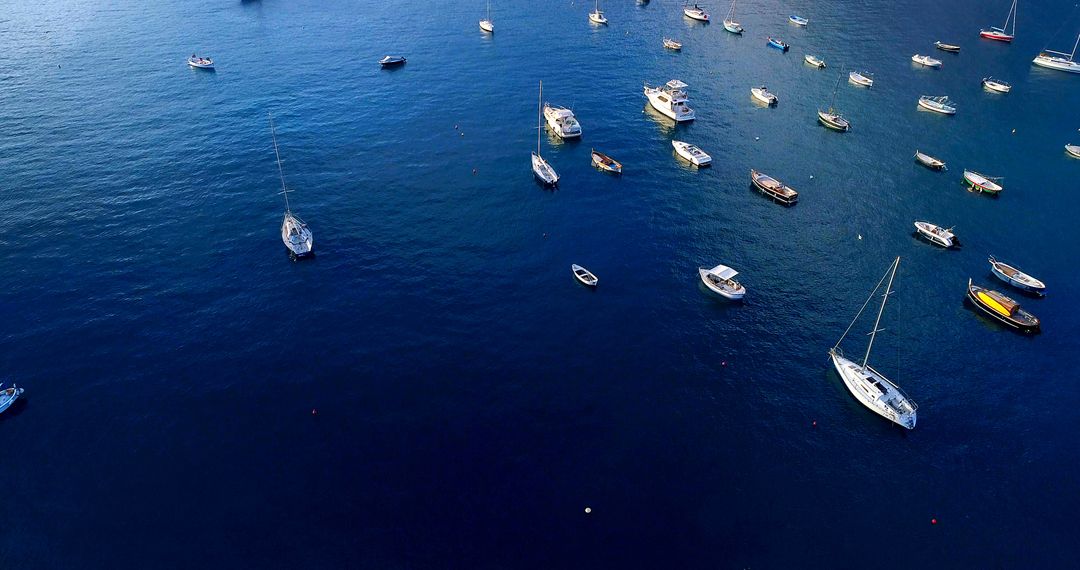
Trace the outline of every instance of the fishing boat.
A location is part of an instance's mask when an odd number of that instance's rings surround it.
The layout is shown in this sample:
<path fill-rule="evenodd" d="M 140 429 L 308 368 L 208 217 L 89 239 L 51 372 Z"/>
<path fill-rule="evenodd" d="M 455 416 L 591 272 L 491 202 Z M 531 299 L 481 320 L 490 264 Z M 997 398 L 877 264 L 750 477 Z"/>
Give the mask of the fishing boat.
<path fill-rule="evenodd" d="M 817 112 L 818 120 L 827 128 L 841 132 L 847 132 L 850 128 L 850 123 L 839 111 L 835 109 L 835 101 L 842 73 L 842 71 L 837 80 L 832 93 L 828 110 L 822 110 L 820 107 Z"/>
<path fill-rule="evenodd" d="M 699 276 L 708 289 L 726 298 L 733 300 L 740 300 L 745 296 L 746 290 L 744 286 L 733 278 L 739 274 L 736 270 L 724 265 L 718 265 L 710 269 L 708 268 L 699 268 Z"/>
<path fill-rule="evenodd" d="M 1080 159 L 1080 145 L 1065 144 L 1065 149 L 1066 153 L 1075 158 Z"/>
<path fill-rule="evenodd" d="M 918 103 L 919 107 L 935 112 L 948 115 L 954 115 L 956 112 L 956 108 L 948 98 L 947 96 L 929 96 L 925 95 L 920 97 Z"/>
<path fill-rule="evenodd" d="M 695 4 L 692 6 L 684 6 L 683 12 L 685 16 L 698 21 L 709 22 L 710 18 L 709 14 L 702 8 Z"/>
<path fill-rule="evenodd" d="M 789 21 L 794 24 L 803 27 L 808 26 L 809 20 L 805 18 L 795 15 L 789 16 Z"/>
<path fill-rule="evenodd" d="M 959 53 L 961 48 L 957 45 L 949 44 L 944 43 L 940 41 L 936 41 L 934 44 L 935 47 L 940 50 L 952 53 Z"/>
<path fill-rule="evenodd" d="M 272 117 L 268 112 L 269 123 L 271 127 L 272 137 L 282 190 L 286 207 L 281 226 L 281 237 L 291 256 L 298 258 L 306 257 L 313 254 L 313 234 L 305 222 L 292 212 L 288 197 L 289 190 L 287 189 L 283 174 L 283 170 L 276 138 L 276 133 Z"/>
<path fill-rule="evenodd" d="M 379 62 L 382 67 L 390 67 L 395 66 L 402 65 L 406 63 L 406 58 L 402 56 L 394 56 L 388 55 L 383 57 Z"/>
<path fill-rule="evenodd" d="M 589 287 L 596 287 L 598 283 L 598 279 L 595 275 L 585 268 L 576 264 L 572 264 L 571 267 L 574 277 L 581 283 Z"/>
<path fill-rule="evenodd" d="M 594 11 L 590 12 L 588 16 L 590 21 L 593 23 L 601 25 L 605 25 L 609 22 L 601 10 L 599 10 L 598 4 L 598 0 L 595 0 Z"/>
<path fill-rule="evenodd" d="M 664 37 L 663 40 L 663 45 L 665 48 L 677 51 L 681 50 L 682 44 L 676 40 Z"/>
<path fill-rule="evenodd" d="M 691 121 L 695 119 L 695 112 L 687 105 L 688 97 L 685 90 L 688 85 L 680 80 L 672 79 L 663 86 L 651 87 L 646 83 L 644 87 L 644 94 L 648 99 L 651 106 L 661 113 L 677 122 Z"/>
<path fill-rule="evenodd" d="M 879 415 L 907 429 L 912 429 L 916 426 L 917 406 L 894 382 L 868 364 L 871 352 L 877 333 L 881 331 L 879 326 L 901 258 L 897 257 L 840 339 L 829 351 L 833 365 L 851 394 L 862 404 Z M 888 276 L 888 284 L 880 306 L 862 363 L 859 364 L 845 357 L 839 346 Z"/>
<path fill-rule="evenodd" d="M 973 285 L 972 281 L 969 277 L 967 297 L 981 311 L 995 320 L 1010 327 L 1025 333 L 1034 333 L 1040 330 L 1040 320 L 1036 317 L 1022 308 L 1017 302 L 1001 293 L 996 291 Z"/>
<path fill-rule="evenodd" d="M 11 387 L 4 389 L 0 389 L 0 414 L 12 406 L 17 399 L 24 393 L 24 389 L 20 388 L 13 384 Z"/>
<path fill-rule="evenodd" d="M 964 181 L 971 191 L 978 191 L 981 193 L 988 193 L 994 195 L 998 194 L 1003 190 L 1003 186 L 999 182 L 1004 179 L 997 177 L 991 177 L 972 171 L 964 170 Z"/>
<path fill-rule="evenodd" d="M 1003 281 L 1019 289 L 1039 295 L 1045 294 L 1046 286 L 1042 281 L 1022 271 L 1018 268 L 1014 266 L 998 260 L 992 255 L 990 255 L 988 261 L 991 267 L 991 272 L 997 277 Z"/>
<path fill-rule="evenodd" d="M 602 170 L 613 173 L 620 174 L 622 173 L 622 165 L 618 161 L 607 155 L 592 148 L 591 153 L 591 161 L 593 165 Z"/>
<path fill-rule="evenodd" d="M 932 223 L 924 221 L 915 221 L 914 224 L 918 235 L 926 239 L 934 244 L 944 248 L 949 249 L 959 246 L 959 240 L 952 231 L 952 228 L 947 229 Z"/>
<path fill-rule="evenodd" d="M 818 68 L 822 69 L 826 68 L 826 62 L 822 59 L 813 55 L 807 54 L 804 57 L 804 61 L 808 64 Z"/>
<path fill-rule="evenodd" d="M 789 50 L 789 45 L 779 39 L 771 37 L 767 37 L 768 46 L 786 52 Z"/>
<path fill-rule="evenodd" d="M 849 73 L 849 82 L 860 86 L 873 87 L 874 81 L 868 72 L 853 71 Z"/>
<path fill-rule="evenodd" d="M 711 163 L 711 156 L 706 153 L 699 148 L 692 144 L 680 141 L 672 141 L 672 145 L 679 156 L 699 167 L 709 166 Z"/>
<path fill-rule="evenodd" d="M 946 163 L 941 160 L 924 153 L 923 153 L 917 149 L 914 157 L 919 163 L 933 170 L 941 170 L 946 169 Z"/>
<path fill-rule="evenodd" d="M 980 37 L 993 40 L 1005 42 L 1011 42 L 1015 36 L 1015 22 L 1016 16 L 1017 0 L 1013 0 L 1011 7 L 1004 24 L 1000 27 L 990 27 L 980 31 Z M 1013 26 L 1009 30 L 1010 21 Z"/>
<path fill-rule="evenodd" d="M 911 58 L 913 62 L 927 67 L 940 68 L 942 64 L 940 60 L 932 58 L 926 55 L 915 54 Z"/>
<path fill-rule="evenodd" d="M 490 17 L 490 0 L 487 4 L 487 13 L 485 18 L 479 21 L 479 26 L 482 31 L 493 34 L 494 32 L 494 27 L 493 22 Z"/>
<path fill-rule="evenodd" d="M 762 85 L 763 86 L 752 88 L 751 91 L 752 97 L 756 100 L 761 102 L 769 106 L 775 106 L 778 102 L 778 98 L 773 93 L 769 92 L 766 86 Z"/>
<path fill-rule="evenodd" d="M 786 206 L 794 205 L 798 200 L 798 192 L 780 181 L 756 170 L 751 169 L 750 173 L 752 185 L 761 193 Z"/>
<path fill-rule="evenodd" d="M 192 56 L 188 58 L 187 62 L 190 67 L 199 69 L 214 70 L 214 61 L 210 58 L 202 57 L 192 54 Z"/>
<path fill-rule="evenodd" d="M 548 125 L 559 137 L 564 139 L 579 138 L 582 136 L 582 130 L 580 124 L 570 109 L 545 103 L 543 109 L 543 113 Z"/>
<path fill-rule="evenodd" d="M 740 23 L 735 20 L 735 0 L 733 0 L 728 13 L 726 17 L 723 21 L 723 26 L 725 30 L 731 33 L 741 35 L 744 30 Z"/>
<path fill-rule="evenodd" d="M 1044 50 L 1033 60 L 1033 64 L 1041 67 L 1063 71 L 1071 73 L 1080 73 L 1080 63 L 1074 60 L 1078 46 L 1080 46 L 1080 35 L 1078 35 L 1072 52 L 1068 54 L 1054 51 Z"/>
<path fill-rule="evenodd" d="M 1011 90 L 1011 86 L 1009 83 L 989 77 L 987 77 L 982 79 L 982 86 L 987 90 L 999 93 L 1009 93 Z"/>
<path fill-rule="evenodd" d="M 559 179 L 559 176 L 551 166 L 541 157 L 541 132 L 543 128 L 542 124 L 542 81 L 540 81 L 540 94 L 538 100 L 537 148 L 535 153 L 531 153 L 532 168 L 535 176 L 539 180 L 546 186 L 556 186 Z"/>

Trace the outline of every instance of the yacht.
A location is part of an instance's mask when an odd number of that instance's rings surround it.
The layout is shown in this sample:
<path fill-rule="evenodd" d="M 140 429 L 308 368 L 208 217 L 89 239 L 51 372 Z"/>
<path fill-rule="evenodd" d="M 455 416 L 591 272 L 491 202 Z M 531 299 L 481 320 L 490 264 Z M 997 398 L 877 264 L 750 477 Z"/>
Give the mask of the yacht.
<path fill-rule="evenodd" d="M 542 157 L 540 153 L 541 147 L 542 111 L 542 81 L 540 81 L 540 92 L 538 100 L 537 150 L 531 156 L 532 168 L 535 176 L 539 180 L 546 186 L 556 186 L 559 179 L 559 176 L 551 166 Z"/>
<path fill-rule="evenodd" d="M 695 112 L 687 104 L 688 98 L 685 88 L 689 86 L 680 80 L 672 79 L 663 86 L 651 87 L 646 83 L 644 87 L 644 94 L 648 99 L 651 106 L 661 113 L 677 122 L 691 121 L 695 119 Z"/>
<path fill-rule="evenodd" d="M 561 138 L 565 139 L 574 138 L 580 138 L 582 134 L 581 126 L 571 110 L 563 107 L 555 106 L 545 103 L 543 107 L 543 114 L 549 127 Z"/>
<path fill-rule="evenodd" d="M 276 134 L 272 118 L 268 113 L 272 133 L 272 137 L 282 190 L 286 206 L 281 226 L 281 237 L 291 256 L 298 258 L 310 256 L 313 252 L 313 234 L 304 221 L 292 212 L 288 198 L 289 191 L 285 183 L 279 150 L 276 141 Z"/>
<path fill-rule="evenodd" d="M 1080 46 L 1080 35 L 1078 35 L 1072 52 L 1068 54 L 1062 52 L 1058 52 L 1046 50 L 1042 52 L 1033 60 L 1033 64 L 1041 67 L 1073 73 L 1080 73 L 1080 63 L 1074 60 L 1078 46 Z"/>

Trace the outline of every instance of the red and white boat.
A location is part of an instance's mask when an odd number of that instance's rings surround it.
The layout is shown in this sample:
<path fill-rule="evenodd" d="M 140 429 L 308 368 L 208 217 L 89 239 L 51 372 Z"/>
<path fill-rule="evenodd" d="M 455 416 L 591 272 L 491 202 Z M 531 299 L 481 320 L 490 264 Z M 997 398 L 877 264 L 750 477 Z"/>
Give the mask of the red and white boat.
<path fill-rule="evenodd" d="M 1013 0 L 1010 10 L 1005 23 L 1002 27 L 992 27 L 981 30 L 980 37 L 993 40 L 1005 42 L 1012 42 L 1015 36 L 1015 22 L 1016 16 L 1017 0 Z M 1013 26 L 1009 29 L 1010 21 Z"/>

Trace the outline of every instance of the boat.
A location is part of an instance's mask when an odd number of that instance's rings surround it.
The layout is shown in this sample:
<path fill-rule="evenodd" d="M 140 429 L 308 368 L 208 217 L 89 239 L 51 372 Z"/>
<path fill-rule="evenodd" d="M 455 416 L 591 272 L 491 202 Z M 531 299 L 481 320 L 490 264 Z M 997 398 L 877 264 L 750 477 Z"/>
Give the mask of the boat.
<path fill-rule="evenodd" d="M 305 222 L 291 211 L 291 207 L 288 198 L 289 191 L 285 183 L 280 155 L 276 139 L 276 133 L 272 116 L 268 113 L 277 164 L 286 208 L 283 217 L 281 228 L 281 237 L 291 256 L 298 258 L 306 257 L 313 254 L 313 235 Z"/>
<path fill-rule="evenodd" d="M 487 13 L 485 18 L 479 21 L 479 26 L 482 31 L 493 34 L 494 32 L 494 27 L 493 22 L 490 17 L 490 0 L 487 4 Z"/>
<path fill-rule="evenodd" d="M 822 110 L 820 107 L 817 112 L 818 120 L 827 128 L 841 132 L 847 132 L 850 128 L 850 122 L 834 107 L 840 80 L 842 76 L 842 71 L 834 87 L 830 100 L 828 110 Z"/>
<path fill-rule="evenodd" d="M 916 150 L 914 157 L 919 163 L 933 170 L 941 170 L 946 169 L 946 162 Z"/>
<path fill-rule="evenodd" d="M 1080 145 L 1065 144 L 1065 149 L 1066 153 L 1075 158 L 1080 158 Z"/>
<path fill-rule="evenodd" d="M 678 51 L 682 49 L 682 44 L 676 40 L 664 37 L 663 40 L 663 45 L 665 48 L 674 50 Z"/>
<path fill-rule="evenodd" d="M 677 122 L 691 121 L 695 119 L 695 113 L 687 104 L 688 98 L 685 88 L 689 86 L 680 80 L 672 79 L 663 86 L 657 87 L 651 87 L 646 83 L 644 87 L 644 94 L 648 99 L 651 106 L 661 113 Z"/>
<path fill-rule="evenodd" d="M 976 191 L 988 193 L 995 195 L 999 194 L 1003 190 L 1003 186 L 999 182 L 1003 179 L 999 177 L 990 177 L 973 171 L 965 170 L 964 175 L 965 184 L 969 186 L 970 191 Z"/>
<path fill-rule="evenodd" d="M 956 108 L 953 103 L 949 100 L 947 96 L 929 96 L 925 95 L 920 97 L 918 103 L 919 107 L 935 112 L 948 115 L 954 115 L 956 112 Z"/>
<path fill-rule="evenodd" d="M 187 62 L 190 67 L 199 69 L 214 70 L 214 61 L 210 58 L 202 57 L 192 54 L 192 56 L 188 58 Z"/>
<path fill-rule="evenodd" d="M 778 102 L 778 98 L 772 93 L 768 91 L 766 86 L 762 85 L 763 86 L 752 88 L 751 91 L 752 97 L 756 100 L 761 102 L 769 106 L 775 106 Z"/>
<path fill-rule="evenodd" d="M 751 169 L 750 173 L 752 185 L 763 194 L 784 205 L 790 206 L 798 202 L 798 192 L 778 180 L 758 171 Z"/>
<path fill-rule="evenodd" d="M 598 283 L 598 279 L 595 275 L 585 268 L 576 264 L 572 264 L 571 267 L 573 275 L 580 283 L 589 287 L 596 287 Z"/>
<path fill-rule="evenodd" d="M 542 114 L 542 106 L 540 101 L 542 100 L 542 81 L 540 81 L 540 92 L 538 100 L 537 151 L 531 154 L 532 169 L 537 179 L 547 186 L 556 186 L 559 179 L 559 176 L 551 166 L 542 157 L 540 152 L 541 148 Z"/>
<path fill-rule="evenodd" d="M 708 268 L 699 268 L 699 276 L 708 289 L 726 298 L 733 300 L 740 300 L 745 296 L 746 290 L 744 286 L 733 278 L 739 273 L 731 268 L 724 265 L 718 265 L 710 269 Z"/>
<path fill-rule="evenodd" d="M 684 6 L 683 12 L 685 16 L 695 20 L 706 22 L 710 22 L 710 17 L 707 12 L 696 4 L 692 7 L 688 6 Z"/>
<path fill-rule="evenodd" d="M 680 141 L 672 141 L 672 145 L 679 156 L 699 167 L 709 166 L 711 163 L 711 157 L 699 148 L 692 144 Z"/>
<path fill-rule="evenodd" d="M 588 16 L 589 20 L 593 23 L 601 25 L 606 25 L 608 22 L 607 18 L 604 16 L 603 12 L 599 10 L 598 4 L 598 0 L 595 0 L 594 11 L 590 12 Z"/>
<path fill-rule="evenodd" d="M 12 406 L 17 399 L 24 393 L 24 389 L 20 388 L 13 384 L 11 387 L 4 389 L 0 389 L 0 414 Z"/>
<path fill-rule="evenodd" d="M 927 67 L 937 68 L 941 67 L 942 63 L 941 61 L 930 57 L 931 56 L 915 54 L 911 58 L 913 62 Z"/>
<path fill-rule="evenodd" d="M 1017 0 L 1013 0 L 1011 7 L 1004 24 L 1000 27 L 990 27 L 980 31 L 980 37 L 993 40 L 1005 42 L 1011 42 L 1015 36 L 1015 22 L 1016 16 Z M 1009 27 L 1010 21 L 1012 24 L 1012 28 L 1006 31 Z"/>
<path fill-rule="evenodd" d="M 768 46 L 786 52 L 789 50 L 789 45 L 779 39 L 771 37 L 767 37 Z"/>
<path fill-rule="evenodd" d="M 380 65 L 384 67 L 390 67 L 395 66 L 402 65 L 406 63 L 406 58 L 402 56 L 393 56 L 387 55 L 379 61 Z"/>
<path fill-rule="evenodd" d="M 794 24 L 800 26 L 804 27 L 808 25 L 809 21 L 808 19 L 795 15 L 789 16 L 789 21 Z"/>
<path fill-rule="evenodd" d="M 949 44 L 944 43 L 940 41 L 936 41 L 934 44 L 935 47 L 940 50 L 952 53 L 959 53 L 961 48 L 957 45 Z"/>
<path fill-rule="evenodd" d="M 1011 90 L 1011 85 L 1006 82 L 989 77 L 987 77 L 982 79 L 982 85 L 987 90 L 1000 93 L 1009 93 Z"/>
<path fill-rule="evenodd" d="M 807 54 L 804 57 L 804 61 L 808 64 L 822 69 L 826 68 L 826 62 L 822 59 L 813 55 Z"/>
<path fill-rule="evenodd" d="M 561 138 L 565 139 L 576 138 L 580 138 L 582 134 L 582 130 L 580 124 L 570 109 L 563 107 L 555 106 L 545 103 L 543 107 L 543 114 L 549 127 Z"/>
<path fill-rule="evenodd" d="M 873 87 L 874 81 L 868 72 L 864 72 L 854 71 L 849 73 L 849 82 L 860 86 Z"/>
<path fill-rule="evenodd" d="M 602 170 L 613 173 L 622 174 L 622 166 L 619 162 L 607 155 L 592 148 L 591 153 L 591 160 L 593 165 Z"/>
<path fill-rule="evenodd" d="M 990 255 L 988 261 L 991 267 L 991 272 L 997 277 L 1003 281 L 1019 289 L 1036 294 L 1040 296 L 1045 294 L 1046 286 L 1042 281 L 1022 271 L 1014 266 L 998 260 L 992 255 Z"/>
<path fill-rule="evenodd" d="M 1074 60 L 1078 46 L 1080 46 L 1080 35 L 1078 35 L 1072 52 L 1068 54 L 1067 53 L 1044 50 L 1033 60 L 1033 64 L 1041 67 L 1063 71 L 1071 73 L 1080 73 L 1080 63 Z"/>
<path fill-rule="evenodd" d="M 1022 308 L 1017 302 L 1001 293 L 996 291 L 973 285 L 972 279 L 968 279 L 967 298 L 985 314 L 999 322 L 1022 332 L 1033 333 L 1040 331 L 1041 324 L 1039 319 Z"/>
<path fill-rule="evenodd" d="M 917 405 L 891 380 L 868 364 L 871 352 L 877 333 L 881 331 L 879 326 L 894 280 L 900 259 L 898 256 L 889 269 L 879 282 L 841 338 L 829 351 L 833 365 L 851 394 L 862 404 L 879 415 L 907 429 L 914 429 L 917 418 Z M 887 275 L 888 284 L 880 306 L 862 363 L 859 364 L 845 357 L 840 347 L 841 343 L 884 282 Z"/>
<path fill-rule="evenodd" d="M 735 20 L 735 0 L 733 0 L 728 13 L 726 17 L 723 21 L 723 26 L 725 30 L 732 33 L 741 35 L 744 30 L 740 23 Z"/>
<path fill-rule="evenodd" d="M 918 235 L 925 238 L 932 243 L 941 247 L 948 249 L 954 248 L 960 245 L 958 239 L 952 231 L 952 227 L 947 229 L 932 223 L 924 221 L 915 221 L 914 224 Z"/>

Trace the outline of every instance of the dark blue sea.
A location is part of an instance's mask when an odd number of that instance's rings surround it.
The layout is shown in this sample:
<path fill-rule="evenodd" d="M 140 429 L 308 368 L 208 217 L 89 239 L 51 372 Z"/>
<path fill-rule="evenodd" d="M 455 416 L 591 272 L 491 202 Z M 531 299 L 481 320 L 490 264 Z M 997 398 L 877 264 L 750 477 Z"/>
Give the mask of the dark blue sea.
<path fill-rule="evenodd" d="M 0 568 L 1066 568 L 1080 558 L 1080 401 L 1079 162 L 1063 153 L 1065 143 L 1080 144 L 1080 78 L 1030 64 L 1042 48 L 1070 51 L 1080 25 L 1071 0 L 1020 1 L 1016 41 L 1009 45 L 978 39 L 979 28 L 1004 22 L 1009 1 L 740 2 L 741 38 L 722 30 L 727 2 L 705 0 L 716 22 L 706 26 L 684 18 L 676 0 L 602 2 L 610 26 L 590 26 L 588 0 L 493 1 L 494 37 L 479 32 L 485 1 L 35 1 L 6 1 L 0 11 L 0 380 L 25 387 L 24 397 L 0 417 Z M 918 426 L 909 432 L 873 414 L 849 395 L 826 356 L 895 257 L 903 258 L 871 360 L 919 404 Z M 542 189 L 530 174 L 540 79 L 546 101 L 573 107 L 585 130 L 579 143 L 543 136 L 543 153 L 563 178 L 556 191 Z M 964 303 L 967 279 L 1011 295 L 1044 321 L 1041 335 L 1022 336 L 984 318 Z M 293 207 L 315 232 L 315 258 L 290 261 L 278 235 L 283 208 L 266 113 L 272 111 Z M 646 107 L 642 84 L 685 80 L 698 121 L 674 128 Z M 750 292 L 742 305 L 720 300 L 701 287 L 696 268 L 721 263 L 736 267 Z M 842 68 L 872 71 L 877 84 L 868 91 L 841 81 L 834 101 L 854 125 L 843 135 L 816 124 L 816 108 L 828 105 Z M 1044 299 L 1022 296 L 989 274 L 989 253 L 1015 262 L 1050 285 Z M 799 205 L 783 208 L 750 189 L 750 168 L 770 173 L 800 191 Z M 940 250 L 911 235 L 916 218 L 955 228 L 963 249 Z M 1006 179 L 1000 198 L 968 193 L 961 183 L 965 167 Z M 674 158 L 671 139 L 693 142 L 713 156 L 713 168 L 697 170 Z M 960 111 L 951 117 L 916 110 L 921 95 L 949 95 Z M 588 163 L 593 146 L 625 163 L 623 177 L 603 175 Z M 861 356 L 873 312 L 858 321 L 842 347 Z M 601 278 L 596 292 L 574 283 L 569 264 L 584 264 Z M 753 104 L 748 90 L 764 82 L 781 100 L 771 109 Z M 933 173 L 912 161 L 916 148 L 947 161 L 948 171 Z M 193 51 L 216 59 L 216 73 L 189 69 L 184 62 Z M 988 74 L 1013 83 L 1012 94 L 990 94 L 979 85 Z M 405 67 L 383 71 L 376 61 L 387 53 L 407 56 Z M 912 65 L 915 52 L 944 60 L 940 71 Z M 765 47 L 767 34 L 789 42 L 788 54 Z M 933 49 L 935 39 L 963 46 L 958 56 Z M 804 65 L 805 52 L 826 58 L 826 71 Z M 662 49 L 664 35 L 684 42 L 681 54 Z M 811 19 L 805 30 L 787 23 L 792 12 Z"/>

